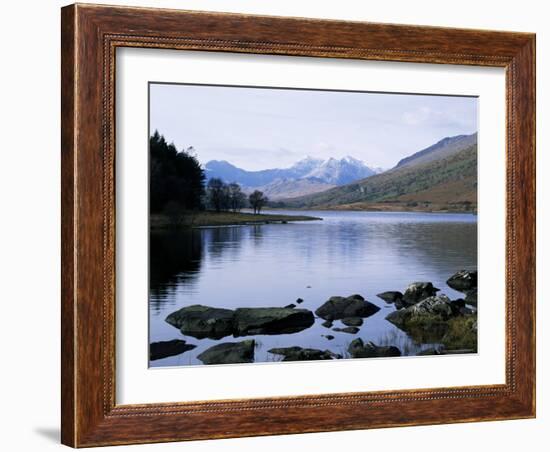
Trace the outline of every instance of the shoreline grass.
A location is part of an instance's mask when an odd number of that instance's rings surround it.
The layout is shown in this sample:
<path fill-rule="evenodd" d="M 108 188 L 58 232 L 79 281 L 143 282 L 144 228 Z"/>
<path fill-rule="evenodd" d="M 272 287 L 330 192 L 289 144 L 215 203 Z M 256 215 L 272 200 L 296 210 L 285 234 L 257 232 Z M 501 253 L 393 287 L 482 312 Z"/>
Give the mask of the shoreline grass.
<path fill-rule="evenodd" d="M 274 214 L 269 213 L 261 214 L 256 214 L 245 212 L 225 212 L 203 211 L 184 211 L 176 215 L 154 214 L 150 214 L 150 229 L 187 228 L 215 227 L 222 226 L 254 225 L 269 224 L 284 224 L 292 222 L 313 221 L 317 221 L 322 220 L 322 218 L 304 215 L 296 215 Z"/>

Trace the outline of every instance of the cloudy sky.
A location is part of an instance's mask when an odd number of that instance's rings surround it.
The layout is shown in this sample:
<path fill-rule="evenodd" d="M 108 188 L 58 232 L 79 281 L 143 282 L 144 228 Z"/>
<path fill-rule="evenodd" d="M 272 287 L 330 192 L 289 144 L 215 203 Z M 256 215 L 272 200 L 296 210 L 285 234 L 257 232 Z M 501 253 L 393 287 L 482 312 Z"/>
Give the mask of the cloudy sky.
<path fill-rule="evenodd" d="M 477 132 L 477 98 L 465 97 L 349 92 L 158 84 L 150 84 L 150 132 L 157 130 L 180 149 L 192 146 L 202 164 L 210 160 L 226 160 L 242 168 L 250 170 L 287 167 L 307 156 L 321 158 L 353 156 L 374 167 L 388 168 L 396 164 L 400 159 L 428 146 L 447 136 Z"/>

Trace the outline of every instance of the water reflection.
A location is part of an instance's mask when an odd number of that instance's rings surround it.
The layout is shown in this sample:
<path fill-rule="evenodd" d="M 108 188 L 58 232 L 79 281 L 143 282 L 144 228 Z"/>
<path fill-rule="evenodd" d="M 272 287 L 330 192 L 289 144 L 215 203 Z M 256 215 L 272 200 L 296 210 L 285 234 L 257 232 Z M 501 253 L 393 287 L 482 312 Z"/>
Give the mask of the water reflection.
<path fill-rule="evenodd" d="M 337 212 L 303 212 L 322 217 L 324 221 L 297 223 L 196 229 L 191 231 L 152 233 L 150 243 L 150 337 L 152 342 L 183 338 L 196 345 L 196 349 L 178 356 L 155 361 L 154 366 L 201 364 L 195 357 L 208 347 L 220 341 L 206 339 L 200 340 L 183 336 L 178 330 L 164 322 L 166 316 L 179 308 L 193 304 L 227 308 L 269 306 L 284 306 L 300 298 L 304 299 L 303 307 L 313 311 L 331 296 L 358 293 L 382 308 L 377 314 L 366 320 L 358 334 L 334 333 L 335 339 L 329 343 L 323 335 L 330 332 L 317 320 L 310 329 L 294 334 L 255 337 L 261 344 L 256 351 L 256 361 L 274 360 L 266 351 L 272 347 L 297 346 L 342 351 L 356 337 L 383 343 L 391 339 L 411 354 L 419 351 L 419 345 L 384 319 L 393 308 L 376 297 L 377 293 L 389 290 L 402 290 L 412 281 L 424 280 L 432 282 L 451 298 L 459 298 L 461 294 L 450 289 L 444 281 L 461 268 L 477 269 L 477 225 L 475 216 L 450 214 Z"/>

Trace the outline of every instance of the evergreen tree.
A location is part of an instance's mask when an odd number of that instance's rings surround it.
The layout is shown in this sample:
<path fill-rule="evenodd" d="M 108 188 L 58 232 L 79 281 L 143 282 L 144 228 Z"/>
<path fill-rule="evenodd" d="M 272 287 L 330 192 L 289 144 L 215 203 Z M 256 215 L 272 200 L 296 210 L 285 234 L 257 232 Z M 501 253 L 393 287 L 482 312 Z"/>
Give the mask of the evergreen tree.
<path fill-rule="evenodd" d="M 173 208 L 176 204 L 182 209 L 190 210 L 203 208 L 202 203 L 202 198 L 205 192 L 205 176 L 198 160 L 192 153 L 192 149 L 178 151 L 173 143 L 168 144 L 162 135 L 156 131 L 150 138 L 149 146 L 150 158 L 150 211 L 154 213 L 163 211 L 168 203 Z"/>

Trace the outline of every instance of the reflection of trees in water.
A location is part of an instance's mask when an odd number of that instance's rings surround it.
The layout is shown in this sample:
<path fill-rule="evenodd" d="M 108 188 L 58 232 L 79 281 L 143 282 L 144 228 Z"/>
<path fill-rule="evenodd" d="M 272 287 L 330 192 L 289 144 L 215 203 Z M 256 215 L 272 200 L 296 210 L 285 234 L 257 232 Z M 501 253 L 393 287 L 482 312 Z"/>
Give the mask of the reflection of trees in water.
<path fill-rule="evenodd" d="M 255 243 L 261 235 L 260 231 L 247 232 L 248 228 L 242 227 L 222 227 L 220 228 L 212 228 L 185 230 L 154 231 L 150 233 L 149 257 L 150 279 L 150 297 L 152 305 L 157 305 L 174 300 L 178 286 L 195 284 L 204 263 L 205 255 L 209 260 L 216 261 L 224 259 L 237 260 L 240 248 L 244 241 L 246 233 L 251 235 Z"/>
<path fill-rule="evenodd" d="M 150 232 L 149 250 L 150 294 L 155 303 L 160 303 L 167 300 L 171 292 L 175 291 L 177 284 L 184 282 L 191 282 L 198 276 L 203 256 L 203 246 L 200 231 L 188 230 L 172 231 Z"/>
<path fill-rule="evenodd" d="M 255 242 L 257 239 L 255 230 L 259 226 L 236 226 L 234 227 L 222 227 L 203 229 L 202 234 L 204 246 L 206 247 L 208 258 L 214 262 L 218 262 L 224 260 L 234 261 L 238 260 L 241 248 L 246 239 L 252 237 Z"/>

